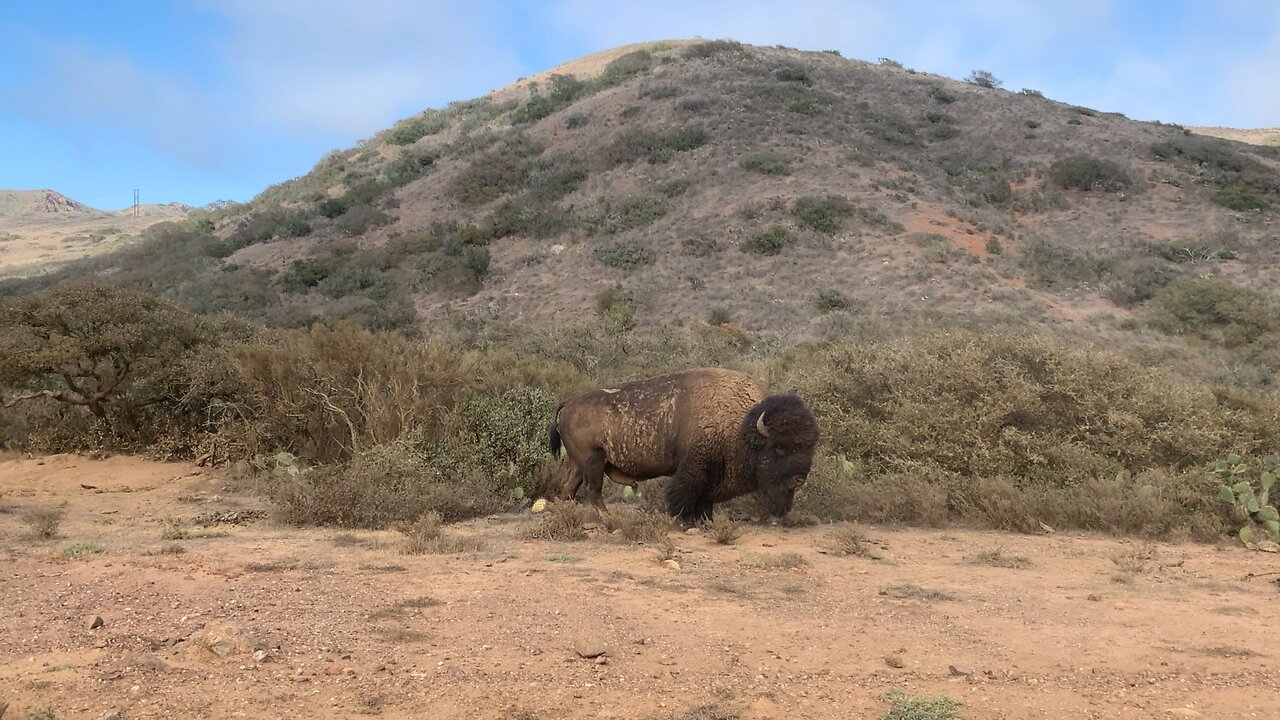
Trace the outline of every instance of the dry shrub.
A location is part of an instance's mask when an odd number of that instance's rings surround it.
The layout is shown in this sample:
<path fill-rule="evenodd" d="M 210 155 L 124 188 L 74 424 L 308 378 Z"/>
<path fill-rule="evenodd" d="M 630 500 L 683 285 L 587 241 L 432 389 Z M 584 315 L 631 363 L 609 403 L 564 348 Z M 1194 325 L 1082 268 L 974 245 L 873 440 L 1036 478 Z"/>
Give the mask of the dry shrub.
<path fill-rule="evenodd" d="M 1142 366 L 1114 354 L 1023 333 L 949 331 L 924 334 L 881 342 L 832 345 L 789 358 L 788 387 L 797 387 L 818 414 L 831 451 L 863 460 L 873 472 L 904 469 L 926 462 L 965 478 L 996 477 L 1020 478 L 1019 485 L 1062 487 L 1100 476 L 1155 467 L 1187 468 L 1235 451 L 1245 455 L 1278 444 L 1280 432 L 1251 415 L 1274 418 L 1279 410 L 1273 404 L 1251 409 L 1220 399 L 1210 387 Z"/>
<path fill-rule="evenodd" d="M 871 548 L 868 537 L 857 525 L 849 524 L 842 524 L 833 530 L 828 537 L 828 552 L 833 555 L 841 557 L 850 556 L 862 557 L 874 559 L 878 557 Z"/>
<path fill-rule="evenodd" d="M 612 506 L 605 518 L 605 526 L 612 536 L 629 543 L 660 544 L 671 527 L 671 519 L 664 514 L 622 506 Z"/>
<path fill-rule="evenodd" d="M 726 545 L 732 544 L 742 536 L 744 531 L 742 524 L 732 519 L 725 513 L 713 517 L 710 521 L 705 524 L 704 528 L 718 544 Z"/>
<path fill-rule="evenodd" d="M 63 517 L 63 510 L 50 508 L 34 508 L 24 512 L 23 519 L 33 537 L 46 540 L 56 537 Z"/>
<path fill-rule="evenodd" d="M 373 447 L 343 463 L 316 467 L 296 475 L 286 475 L 274 478 L 267 484 L 267 492 L 275 502 L 282 522 L 298 525 L 329 525 L 364 528 L 384 528 L 395 522 L 411 522 L 434 510 L 444 521 L 454 521 L 501 511 L 510 505 L 509 497 L 495 491 L 487 479 L 474 473 L 451 476 L 443 474 L 414 449 L 402 443 Z"/>
<path fill-rule="evenodd" d="M 583 541 L 587 536 L 584 526 L 589 518 L 586 507 L 572 500 L 556 500 L 548 503 L 544 511 L 539 514 L 537 524 L 529 528 L 526 534 L 527 538 L 560 541 Z"/>
<path fill-rule="evenodd" d="M 239 435 L 250 453 L 266 453 L 282 447 L 311 462 L 342 461 L 378 444 L 396 441 L 418 427 L 439 428 L 450 410 L 458 405 L 467 389 L 478 384 L 476 355 L 442 342 L 417 342 L 389 333 L 371 333 L 345 321 L 333 327 L 278 333 L 237 350 L 236 363 L 248 386 L 245 416 L 249 424 Z"/>

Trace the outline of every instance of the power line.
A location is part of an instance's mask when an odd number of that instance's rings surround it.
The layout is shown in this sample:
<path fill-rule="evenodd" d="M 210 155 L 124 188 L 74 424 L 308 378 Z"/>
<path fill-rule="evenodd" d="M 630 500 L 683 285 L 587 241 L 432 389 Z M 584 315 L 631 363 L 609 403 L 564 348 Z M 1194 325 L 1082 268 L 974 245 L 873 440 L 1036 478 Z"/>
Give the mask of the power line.
<path fill-rule="evenodd" d="M 133 215 L 136 217 L 140 216 L 139 199 L 139 189 L 134 188 L 133 191 Z"/>

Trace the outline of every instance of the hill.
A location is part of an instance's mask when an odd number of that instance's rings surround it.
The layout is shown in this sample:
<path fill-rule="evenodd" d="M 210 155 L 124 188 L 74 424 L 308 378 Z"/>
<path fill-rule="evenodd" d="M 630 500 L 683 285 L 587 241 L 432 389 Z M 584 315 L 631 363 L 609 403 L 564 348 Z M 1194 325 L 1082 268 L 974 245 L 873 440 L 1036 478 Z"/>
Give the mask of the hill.
<path fill-rule="evenodd" d="M 99 255 L 128 246 L 148 227 L 158 222 L 184 219 L 191 208 L 175 204 L 140 206 L 136 216 L 132 210 L 112 211 L 98 210 L 52 190 L 0 190 L 0 278 L 23 277 L 47 273 L 73 260 Z"/>
<path fill-rule="evenodd" d="M 888 333 L 919 322 L 1042 327 L 1059 334 L 1171 356 L 1213 373 L 1220 347 L 1250 345 L 1271 328 L 1271 273 L 1278 259 L 1271 205 L 1280 195 L 1280 149 L 1207 137 L 1183 128 L 1056 102 L 1031 89 L 1012 92 L 914 71 L 889 60 L 869 64 L 830 53 L 748 46 L 728 41 L 670 41 L 626 47 L 574 61 L 486 96 L 408 118 L 353 149 L 332 152 L 308 174 L 267 189 L 254 201 L 152 229 L 145 250 L 74 267 L 42 280 L 105 271 L 202 310 L 231 309 L 278 326 L 349 317 L 373 328 L 492 326 L 547 328 L 601 315 L 626 327 L 729 323 L 748 337 L 780 345 L 853 333 Z"/>

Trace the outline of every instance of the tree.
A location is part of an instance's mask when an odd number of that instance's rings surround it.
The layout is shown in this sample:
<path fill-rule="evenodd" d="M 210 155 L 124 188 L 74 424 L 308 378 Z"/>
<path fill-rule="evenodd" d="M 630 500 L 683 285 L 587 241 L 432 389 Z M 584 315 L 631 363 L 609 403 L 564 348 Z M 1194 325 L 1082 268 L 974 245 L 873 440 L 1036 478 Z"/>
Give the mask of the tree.
<path fill-rule="evenodd" d="M 1000 87 L 1003 83 L 990 72 L 985 70 L 973 70 L 965 80 L 967 82 L 985 88 L 992 89 Z"/>
<path fill-rule="evenodd" d="M 183 382 L 184 366 L 209 341 L 199 317 L 138 290 L 89 283 L 57 288 L 15 300 L 0 309 L 0 384 L 5 390 L 4 406 L 42 397 L 85 408 L 100 420 L 108 420 L 113 408 L 132 410 L 169 399 L 176 399 L 172 389 Z"/>

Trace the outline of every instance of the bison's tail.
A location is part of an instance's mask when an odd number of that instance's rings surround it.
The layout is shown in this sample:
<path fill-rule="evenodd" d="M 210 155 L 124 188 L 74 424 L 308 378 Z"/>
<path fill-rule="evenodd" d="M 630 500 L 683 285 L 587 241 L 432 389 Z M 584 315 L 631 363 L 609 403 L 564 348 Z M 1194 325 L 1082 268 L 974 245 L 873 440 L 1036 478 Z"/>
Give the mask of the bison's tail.
<path fill-rule="evenodd" d="M 558 417 L 560 408 L 558 407 L 556 411 L 556 416 L 550 424 L 548 429 L 549 443 L 549 450 L 554 457 L 559 457 L 562 446 L 561 438 L 558 426 Z"/>

